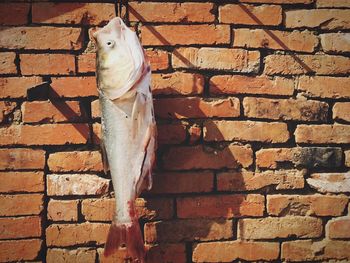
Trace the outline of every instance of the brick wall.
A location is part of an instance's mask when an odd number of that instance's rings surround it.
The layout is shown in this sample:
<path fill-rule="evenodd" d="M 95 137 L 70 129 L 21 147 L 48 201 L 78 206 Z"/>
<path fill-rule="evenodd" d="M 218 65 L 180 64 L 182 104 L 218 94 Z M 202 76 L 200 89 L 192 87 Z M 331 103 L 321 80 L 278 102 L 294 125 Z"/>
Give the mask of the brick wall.
<path fill-rule="evenodd" d="M 331 261 L 350 262 L 350 218 L 349 214 L 350 162 L 350 2 L 346 0 L 258 0 L 209 1 L 193 2 L 129 2 L 123 13 L 126 19 L 138 32 L 150 58 L 153 71 L 152 85 L 159 132 L 159 149 L 153 189 L 137 200 L 137 207 L 148 248 L 148 262 L 233 262 Z M 104 24 L 116 14 L 117 4 L 98 1 L 86 3 L 24 2 L 0 3 L 0 122 L 0 262 L 22 261 L 59 263 L 64 262 L 122 262 L 126 252 L 122 250 L 111 259 L 104 259 L 102 252 L 113 210 L 113 197 L 110 177 L 103 174 L 99 149 L 99 114 L 95 80 L 94 48 L 89 41 L 89 31 Z"/>

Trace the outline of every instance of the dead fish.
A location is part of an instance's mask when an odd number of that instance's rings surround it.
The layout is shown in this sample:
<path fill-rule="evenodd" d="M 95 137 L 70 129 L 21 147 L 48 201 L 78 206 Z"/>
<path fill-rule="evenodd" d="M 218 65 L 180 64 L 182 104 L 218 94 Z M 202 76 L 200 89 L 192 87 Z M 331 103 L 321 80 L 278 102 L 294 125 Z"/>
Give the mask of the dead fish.
<path fill-rule="evenodd" d="M 143 262 L 145 257 L 145 248 L 134 205 L 134 201 L 143 189 L 150 189 L 152 185 L 152 167 L 155 159 L 156 141 L 156 126 L 153 107 L 152 94 L 150 88 L 150 81 L 151 75 L 150 66 L 143 49 L 135 33 L 126 26 L 121 18 L 117 17 L 110 21 L 107 25 L 93 34 L 97 47 L 97 61 L 96 68 L 101 117 L 102 136 L 101 145 L 105 171 L 110 170 L 116 201 L 116 212 L 110 228 L 105 246 L 104 255 L 109 256 L 124 243 L 129 255 L 133 258 Z"/>

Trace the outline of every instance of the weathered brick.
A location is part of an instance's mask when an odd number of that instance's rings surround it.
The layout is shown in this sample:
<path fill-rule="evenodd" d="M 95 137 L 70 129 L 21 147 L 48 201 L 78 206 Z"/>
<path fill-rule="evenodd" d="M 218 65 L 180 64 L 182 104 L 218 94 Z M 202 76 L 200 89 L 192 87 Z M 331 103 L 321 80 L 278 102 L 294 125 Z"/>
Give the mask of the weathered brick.
<path fill-rule="evenodd" d="M 158 173 L 154 176 L 153 185 L 151 191 L 153 193 L 180 193 L 203 192 L 209 192 L 213 190 L 214 174 L 210 172 L 202 172 L 180 173 L 176 173 L 172 172 L 170 173 Z"/>
<path fill-rule="evenodd" d="M 78 219 L 78 200 L 58 200 L 50 199 L 47 209 L 47 217 L 49 220 L 56 221 L 77 221 Z"/>
<path fill-rule="evenodd" d="M 288 216 L 284 217 L 270 217 L 258 219 L 240 219 L 238 223 L 238 236 L 242 239 L 262 239 L 285 238 L 295 237 L 302 238 L 311 238 L 320 237 L 323 231 L 322 220 L 318 218 L 311 217 L 297 216 Z"/>
<path fill-rule="evenodd" d="M 340 216 L 344 211 L 348 203 L 349 199 L 344 195 L 331 196 L 315 194 L 316 195 L 267 195 L 267 211 L 270 215 L 277 216 L 293 215 L 308 216 L 314 215 L 319 216 Z"/>
<path fill-rule="evenodd" d="M 55 97 L 65 97 L 70 98 L 79 97 L 98 96 L 97 90 L 96 79 L 95 77 L 61 77 L 59 78 L 52 78 L 52 82 L 50 85 L 52 89 L 50 91 L 50 96 Z"/>
<path fill-rule="evenodd" d="M 200 140 L 202 136 L 202 128 L 200 124 L 192 124 L 194 125 L 190 126 L 188 130 L 190 138 L 189 139 L 190 144 L 194 144 Z"/>
<path fill-rule="evenodd" d="M 185 95 L 192 95 L 199 94 L 203 93 L 204 85 L 204 77 L 199 74 L 186 73 L 178 72 L 173 73 L 155 74 L 152 75 L 152 81 L 151 85 L 152 89 L 152 93 L 155 95 L 174 95 L 178 94 Z"/>
<path fill-rule="evenodd" d="M 78 72 L 81 73 L 95 72 L 96 68 L 96 53 L 83 53 L 77 57 L 77 62 Z"/>
<path fill-rule="evenodd" d="M 101 124 L 99 123 L 94 123 L 93 126 L 93 132 L 92 139 L 93 143 L 98 145 L 100 144 L 101 132 Z"/>
<path fill-rule="evenodd" d="M 105 243 L 110 224 L 100 223 L 94 223 L 84 222 L 86 223 L 74 224 L 53 224 L 49 226 L 46 230 L 46 243 L 49 247 L 54 246 L 58 246 L 63 247 L 77 245 L 91 244 L 91 243 L 99 245 Z"/>
<path fill-rule="evenodd" d="M 230 27 L 227 25 L 161 25 L 157 26 L 142 26 L 141 31 L 142 45 L 160 46 L 177 45 L 185 45 L 200 44 L 204 45 L 223 44 L 229 44 L 230 40 Z"/>
<path fill-rule="evenodd" d="M 331 29 L 329 30 L 336 29 L 346 29 L 350 28 L 350 10 L 333 9 L 316 9 L 304 10 L 291 10 L 285 11 L 285 26 L 288 28 L 296 28 L 305 27 L 312 28 Z"/>
<path fill-rule="evenodd" d="M 3 262 L 21 261 L 26 260 L 34 260 L 38 256 L 41 249 L 42 244 L 42 240 L 38 239 L 27 239 L 25 240 L 12 240 L 0 241 L 0 261 Z"/>
<path fill-rule="evenodd" d="M 44 173 L 36 171 L 37 172 L 0 172 L 0 182 L 1 180 L 0 189 L 0 193 L 4 193 L 25 192 L 44 192 Z"/>
<path fill-rule="evenodd" d="M 28 3 L 1 3 L 0 6 L 0 25 L 23 25 L 28 23 L 28 17 L 30 8 L 30 4 Z"/>
<path fill-rule="evenodd" d="M 49 263 L 65 263 L 69 262 L 84 263 L 95 263 L 96 261 L 96 250 L 89 248 L 78 248 L 73 250 L 71 249 L 61 249 L 55 248 L 53 249 L 48 249 L 47 251 L 46 258 L 46 262 Z"/>
<path fill-rule="evenodd" d="M 341 260 L 345 259 L 345 263 L 350 257 L 349 241 L 337 241 L 324 239 L 320 241 L 306 240 L 300 240 L 284 242 L 282 243 L 281 258 L 289 262 L 297 262 L 295 261 L 301 262 L 318 260 L 322 260 L 337 259 Z"/>
<path fill-rule="evenodd" d="M 95 118 L 99 118 L 101 117 L 100 108 L 99 99 L 97 99 L 91 102 L 91 114 L 92 118 L 97 119 Z"/>
<path fill-rule="evenodd" d="M 259 69 L 260 63 L 260 53 L 257 51 L 250 51 L 242 49 L 207 47 L 197 48 L 191 47 L 189 48 L 179 48 L 174 51 L 172 55 L 172 66 L 175 68 L 188 68 L 201 69 L 220 70 L 224 70 L 232 72 L 245 72 L 243 73 L 253 72 L 257 73 Z"/>
<path fill-rule="evenodd" d="M 264 211 L 265 205 L 265 200 L 264 196 L 260 195 L 253 194 L 247 195 L 238 194 L 234 195 L 207 196 L 187 197 L 177 198 L 177 216 L 180 218 L 218 218 L 220 217 L 229 218 L 247 216 L 262 216 Z"/>
<path fill-rule="evenodd" d="M 258 94 L 283 95 L 287 95 L 291 96 L 294 91 L 294 81 L 290 79 L 279 77 L 270 78 L 266 76 L 257 76 L 253 77 L 249 76 L 232 75 L 221 75 L 219 76 L 215 76 L 210 79 L 210 94 Z"/>
<path fill-rule="evenodd" d="M 173 3 L 167 2 L 163 3 L 149 2 L 131 2 L 128 7 L 130 21 L 153 22 L 171 22 L 175 23 L 188 22 L 214 22 L 215 17 L 213 13 L 212 14 L 213 4 L 211 3 Z"/>
<path fill-rule="evenodd" d="M 228 4 L 219 7 L 219 19 L 220 23 L 240 24 L 249 25 L 279 25 L 282 21 L 282 8 L 277 5 L 259 5 L 259 6 L 239 4 Z"/>
<path fill-rule="evenodd" d="M 23 98 L 27 97 L 27 91 L 31 88 L 37 86 L 38 86 L 43 83 L 42 78 L 40 77 L 11 77 L 7 78 L 0 78 L 0 98 Z"/>
<path fill-rule="evenodd" d="M 57 122 L 64 122 L 68 121 L 72 122 L 77 121 L 82 121 L 86 120 L 86 112 L 82 110 L 78 101 L 36 101 L 32 102 L 24 102 L 22 105 L 22 118 L 23 122 L 29 123 L 34 122 L 48 123 Z"/>
<path fill-rule="evenodd" d="M 4 101 L 0 101 L 0 123 L 4 121 L 7 121 L 7 116 L 14 112 L 12 111 L 16 108 L 17 104 L 16 102 Z"/>
<path fill-rule="evenodd" d="M 307 179 L 307 183 L 313 188 L 320 192 L 325 193 L 331 192 L 332 193 L 350 192 L 350 173 L 313 173 L 315 174 L 311 174 L 311 177 Z"/>
<path fill-rule="evenodd" d="M 16 53 L 12 52 L 0 52 L 0 74 L 16 74 L 17 72 L 17 68 L 15 62 L 16 57 Z M 0 7 L 1 9 L 1 5 Z"/>
<path fill-rule="evenodd" d="M 279 244 L 275 242 L 258 242 L 236 241 L 224 241 L 222 242 L 212 242 L 200 243 L 195 246 L 193 252 L 192 258 L 193 262 L 231 262 L 238 259 L 241 259 L 249 261 L 256 261 L 265 260 L 270 261 L 279 258 Z"/>
<path fill-rule="evenodd" d="M 315 77 L 308 77 L 304 76 L 299 79 L 298 84 L 298 90 L 304 92 L 306 96 L 311 97 L 332 98 L 336 99 L 341 98 L 350 98 L 350 90 L 347 88 L 350 84 L 349 78 L 345 77 L 326 77 L 321 76 Z"/>
<path fill-rule="evenodd" d="M 50 145 L 73 144 L 82 144 L 86 143 L 89 137 L 89 128 L 87 124 L 44 124 L 35 126 L 29 125 L 13 125 L 8 127 L 0 128 L 0 145 Z"/>
<path fill-rule="evenodd" d="M 350 59 L 346 57 L 338 56 L 334 56 L 321 54 L 309 55 L 297 55 L 293 54 L 289 55 L 273 54 L 275 55 L 268 55 L 265 59 L 265 73 L 269 75 L 279 74 L 284 75 L 298 75 L 306 73 L 327 74 L 346 74 L 350 73 Z"/>
<path fill-rule="evenodd" d="M 154 199 L 148 198 L 149 199 L 138 198 L 135 202 L 136 211 L 139 218 L 144 219 L 151 220 L 158 219 L 170 219 L 173 215 L 173 200 L 168 198 L 158 198 Z M 86 199 L 82 201 L 82 213 L 86 220 L 93 221 L 111 221 L 115 213 L 115 208 L 116 206 L 114 198 L 101 198 L 99 199 Z"/>
<path fill-rule="evenodd" d="M 302 189 L 304 186 L 304 172 L 296 170 L 286 170 L 284 171 L 276 171 L 254 172 L 250 172 L 246 171 L 242 172 L 223 172 L 217 174 L 217 189 L 220 191 L 248 191 L 257 190 L 263 188 L 267 186 L 275 186 L 276 190 L 287 189 Z"/>
<path fill-rule="evenodd" d="M 277 99 L 257 98 L 249 97 L 243 99 L 244 113 L 246 117 L 253 118 L 264 118 L 276 120 L 288 120 L 311 121 L 327 121 L 328 111 L 328 104 L 324 102 L 310 100 L 294 99 Z"/>
<path fill-rule="evenodd" d="M 88 174 L 48 174 L 47 177 L 47 194 L 50 196 L 78 195 L 99 195 L 108 192 L 110 180 L 100 177 L 96 175 Z"/>
<path fill-rule="evenodd" d="M 350 122 L 350 102 L 338 102 L 334 104 L 333 109 L 333 119 L 338 120 L 344 120 Z"/>
<path fill-rule="evenodd" d="M 41 237 L 41 218 L 38 216 L 30 216 L 28 217 L 10 217 L 0 218 L 0 239 L 11 239 L 35 237 Z"/>
<path fill-rule="evenodd" d="M 103 171 L 101 155 L 98 151 L 73 151 L 71 152 L 58 152 L 50 154 L 48 160 L 48 164 L 50 171 L 57 172 L 69 172 L 74 171 L 78 172 L 95 171 Z"/>
<path fill-rule="evenodd" d="M 0 195 L 0 201 L 1 205 L 0 208 L 0 216 L 9 216 L 30 215 L 36 215 L 40 214 L 43 209 L 43 194 L 22 194 L 20 195 Z"/>
<path fill-rule="evenodd" d="M 75 73 L 75 62 L 74 55 L 68 54 L 20 54 L 20 63 L 21 73 L 24 75 L 50 75 L 48 74 L 55 75 L 67 75 Z"/>
<path fill-rule="evenodd" d="M 45 165 L 45 151 L 37 149 L 15 148 L 2 148 L 0 151 L 0 170 L 11 170 L 16 169 L 14 170 L 29 169 L 43 169 Z"/>
<path fill-rule="evenodd" d="M 234 29 L 233 34 L 233 47 L 252 48 L 264 48 L 278 50 L 300 51 L 305 52 L 313 52 L 319 41 L 317 37 L 309 31 L 294 31 L 290 32 L 286 31 L 271 30 L 261 29 Z"/>
<path fill-rule="evenodd" d="M 35 23 L 65 24 L 74 24 L 95 25 L 99 25 L 109 21 L 115 16 L 115 8 L 114 4 L 102 3 L 76 3 L 33 3 L 32 8 L 32 21 Z"/>
<path fill-rule="evenodd" d="M 341 148 L 333 147 L 297 147 L 295 148 L 280 148 L 262 149 L 256 152 L 256 164 L 258 167 L 274 169 L 279 168 L 280 164 L 286 163 L 291 164 L 294 166 L 301 167 L 309 168 L 326 167 L 330 168 L 334 167 L 338 167 L 342 165 L 342 157 L 343 153 Z"/>
<path fill-rule="evenodd" d="M 150 222 L 146 223 L 144 228 L 145 234 L 145 242 L 150 243 L 163 242 L 176 243 L 188 241 L 204 241 L 225 239 L 232 238 L 232 231 L 233 225 L 231 220 L 217 219 L 218 220 L 200 219 L 185 219 L 183 220 L 162 221 L 154 222 Z"/>
<path fill-rule="evenodd" d="M 163 70 L 168 69 L 169 65 L 169 56 L 167 51 L 159 50 L 153 50 L 147 49 L 149 50 L 145 50 L 146 55 L 150 62 L 152 71 Z M 154 76 L 155 75 L 152 75 L 152 80 Z"/>
<path fill-rule="evenodd" d="M 295 138 L 297 143 L 334 143 L 339 144 L 346 143 L 350 143 L 350 125 L 343 125 L 339 124 L 331 125 L 325 124 L 323 125 L 298 125 L 295 131 Z"/>
<path fill-rule="evenodd" d="M 268 143 L 273 143 L 286 142 L 289 138 L 289 134 L 286 123 L 281 123 L 273 122 L 269 123 L 265 122 L 247 121 L 215 121 L 209 120 L 205 121 L 203 130 L 204 132 L 204 141 L 230 141 L 234 140 L 243 141 L 256 141 Z"/>
<path fill-rule="evenodd" d="M 350 2 L 347 0 L 317 0 L 316 2 L 316 6 L 319 8 L 326 7 L 350 7 Z"/>
<path fill-rule="evenodd" d="M 179 119 L 192 118 L 219 117 L 238 117 L 240 113 L 239 99 L 237 98 L 231 97 L 223 99 L 210 99 L 206 100 L 196 97 L 190 97 L 186 98 L 165 98 L 159 99 L 154 102 L 155 112 L 156 116 L 163 118 L 175 118 Z"/>
<path fill-rule="evenodd" d="M 329 238 L 336 239 L 349 239 L 350 237 L 350 216 L 346 216 L 342 217 L 334 218 L 328 221 L 326 227 L 326 234 Z"/>
<path fill-rule="evenodd" d="M 82 48 L 82 44 L 84 40 L 82 36 L 82 29 L 78 28 L 60 27 L 43 26 L 39 27 L 0 27 L 0 48 L 13 49 L 24 49 L 47 50 L 77 50 Z M 34 64 L 37 68 L 38 64 Z"/>
<path fill-rule="evenodd" d="M 348 33 L 329 33 L 325 34 L 320 34 L 321 40 L 321 44 L 324 52 L 329 53 L 341 53 L 350 52 L 349 42 L 350 34 Z"/>
<path fill-rule="evenodd" d="M 241 166 L 245 167 L 249 167 L 253 162 L 252 157 L 253 154 L 250 146 L 243 146 L 232 144 L 221 149 L 219 148 L 214 148 L 207 146 L 203 146 L 201 145 L 189 147 L 184 146 L 178 147 L 173 147 L 163 154 L 163 163 L 165 168 L 170 170 L 195 169 L 219 169 L 224 167 L 231 168 L 235 168 Z"/>
<path fill-rule="evenodd" d="M 162 125 L 157 125 L 157 141 L 160 145 L 165 144 L 178 144 L 184 142 L 187 136 L 186 135 L 186 127 L 182 124 L 164 124 Z"/>
<path fill-rule="evenodd" d="M 239 2 L 250 3 L 259 3 L 276 4 L 309 4 L 314 2 L 314 0 L 239 0 Z"/>
<path fill-rule="evenodd" d="M 345 166 L 350 167 L 350 150 L 344 152 L 345 154 Z"/>

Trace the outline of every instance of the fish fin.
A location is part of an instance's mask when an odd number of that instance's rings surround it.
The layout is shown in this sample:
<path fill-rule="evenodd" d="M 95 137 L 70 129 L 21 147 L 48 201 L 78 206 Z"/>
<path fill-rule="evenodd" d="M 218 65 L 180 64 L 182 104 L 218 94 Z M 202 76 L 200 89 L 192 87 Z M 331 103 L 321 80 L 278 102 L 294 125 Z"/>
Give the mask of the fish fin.
<path fill-rule="evenodd" d="M 107 174 L 108 170 L 109 170 L 109 166 L 106 150 L 103 139 L 101 137 L 100 141 L 100 145 L 102 158 L 103 166 L 104 173 Z"/>

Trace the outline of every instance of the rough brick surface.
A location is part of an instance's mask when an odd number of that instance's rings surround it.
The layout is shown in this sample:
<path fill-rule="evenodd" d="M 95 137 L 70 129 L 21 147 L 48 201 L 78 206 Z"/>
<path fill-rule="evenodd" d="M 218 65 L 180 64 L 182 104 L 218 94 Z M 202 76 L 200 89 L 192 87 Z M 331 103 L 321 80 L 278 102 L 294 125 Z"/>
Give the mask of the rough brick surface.
<path fill-rule="evenodd" d="M 346 125 L 337 124 L 333 125 L 329 125 L 323 124 L 325 125 L 298 125 L 295 134 L 296 142 L 301 143 L 339 143 L 337 144 L 346 143 L 350 143 L 350 126 Z"/>
<path fill-rule="evenodd" d="M 17 77 L 1 78 L 0 81 L 0 98 L 23 98 L 27 97 L 27 91 L 31 88 L 37 86 L 39 86 L 43 82 L 41 77 L 35 77 Z"/>
<path fill-rule="evenodd" d="M 0 182 L 1 180 L 0 188 L 0 192 L 3 193 L 26 192 L 44 192 L 44 172 L 36 172 L 0 172 Z"/>
<path fill-rule="evenodd" d="M 1 3 L 0 6 L 0 25 L 23 25 L 27 23 L 28 21 L 28 16 L 30 8 L 30 4 L 28 3 Z"/>
<path fill-rule="evenodd" d="M 350 173 L 316 173 L 311 175 L 311 177 L 307 179 L 307 183 L 313 188 L 320 192 L 325 193 L 329 192 L 333 193 L 350 192 Z"/>
<path fill-rule="evenodd" d="M 346 239 L 350 238 L 350 216 L 344 216 L 346 217 L 341 217 L 333 219 L 327 222 L 326 231 L 328 231 L 328 237 L 334 239 Z"/>
<path fill-rule="evenodd" d="M 67 262 L 88 263 L 94 263 L 96 259 L 96 251 L 92 249 L 86 248 L 81 248 L 70 250 L 72 249 L 60 249 L 54 248 L 56 249 L 48 249 L 46 257 L 46 262 L 49 263 L 63 263 Z"/>
<path fill-rule="evenodd" d="M 316 3 L 317 7 L 321 7 L 319 8 L 326 7 L 350 7 L 350 3 L 346 0 L 317 0 Z"/>
<path fill-rule="evenodd" d="M 11 52 L 1 52 L 0 55 L 1 64 L 0 65 L 0 73 L 3 74 L 16 74 L 17 72 L 17 68 L 15 63 L 16 55 L 15 53 Z"/>
<path fill-rule="evenodd" d="M 327 34 L 322 34 L 321 37 L 321 43 L 323 50 L 327 53 L 341 53 L 350 52 L 349 41 L 350 34 L 348 33 L 329 33 Z"/>
<path fill-rule="evenodd" d="M 26 260 L 34 260 L 39 254 L 42 245 L 42 241 L 39 239 L 27 239 L 25 240 L 12 240 L 0 241 L 0 249 L 2 252 L 0 255 L 0 261 L 5 262 L 19 261 Z"/>
<path fill-rule="evenodd" d="M 0 200 L 1 204 L 0 211 L 0 216 L 11 216 L 36 215 L 40 214 L 43 209 L 44 202 L 43 201 L 43 194 L 20 194 L 18 195 L 0 195 Z"/>
<path fill-rule="evenodd" d="M 0 218 L 0 239 L 26 238 L 41 237 L 41 218 L 38 216 L 30 216 L 28 217 L 10 217 Z"/>
<path fill-rule="evenodd" d="M 50 91 L 50 95 L 53 97 L 78 97 L 97 96 L 97 92 L 96 79 L 93 77 L 72 77 L 66 78 L 60 77 L 62 78 L 52 78 L 52 82 L 50 85 L 52 89 Z"/>
<path fill-rule="evenodd" d="M 339 103 L 335 103 L 333 107 L 333 119 L 346 120 L 344 121 L 350 122 L 350 102 L 337 102 Z"/>
<path fill-rule="evenodd" d="M 78 217 L 78 201 L 76 200 L 59 200 L 51 199 L 48 204 L 47 213 L 47 217 L 49 220 L 56 221 L 77 221 Z"/>
<path fill-rule="evenodd" d="M 35 169 L 42 170 L 45 165 L 45 151 L 39 149 L 19 148 L 2 148 L 0 151 L 0 170 L 8 170 Z"/>

